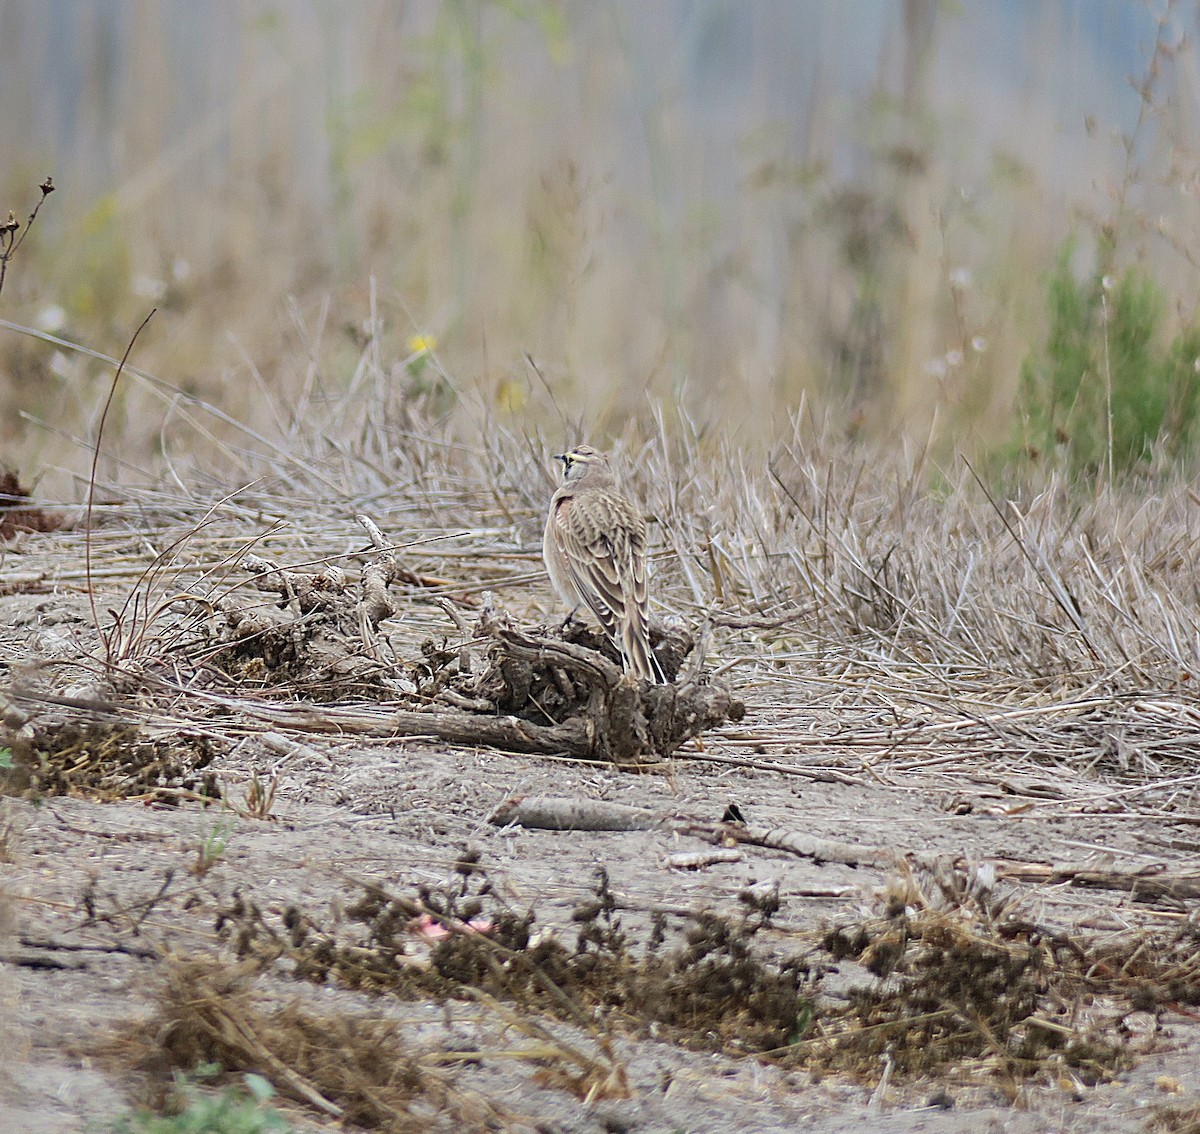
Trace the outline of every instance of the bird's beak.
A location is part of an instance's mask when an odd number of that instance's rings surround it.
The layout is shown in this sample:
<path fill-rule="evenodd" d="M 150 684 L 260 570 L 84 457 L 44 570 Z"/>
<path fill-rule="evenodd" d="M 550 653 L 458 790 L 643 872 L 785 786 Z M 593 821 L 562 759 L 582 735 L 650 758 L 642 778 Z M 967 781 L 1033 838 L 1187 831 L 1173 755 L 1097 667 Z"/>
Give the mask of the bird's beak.
<path fill-rule="evenodd" d="M 552 456 L 554 460 L 561 462 L 565 465 L 567 458 L 567 454 L 556 454 Z"/>

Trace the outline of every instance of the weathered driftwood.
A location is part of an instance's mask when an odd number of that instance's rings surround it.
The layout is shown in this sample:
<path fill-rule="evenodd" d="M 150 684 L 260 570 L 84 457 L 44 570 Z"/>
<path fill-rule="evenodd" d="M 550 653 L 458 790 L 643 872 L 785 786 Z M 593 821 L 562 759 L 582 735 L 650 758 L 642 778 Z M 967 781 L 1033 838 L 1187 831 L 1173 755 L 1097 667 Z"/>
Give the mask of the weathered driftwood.
<path fill-rule="evenodd" d="M 941 867 L 953 870 L 961 861 L 946 856 L 922 857 L 902 849 L 844 843 L 785 828 L 764 828 L 729 822 L 714 822 L 603 801 L 566 797 L 531 797 L 508 798 L 495 807 L 486 821 L 497 826 L 515 825 L 533 829 L 616 832 L 666 829 L 721 845 L 750 844 L 824 862 L 888 868 L 920 860 L 931 872 Z M 1148 902 L 1178 902 L 1200 899 L 1200 870 L 1168 870 L 1164 865 L 1130 871 L 1104 870 L 1082 865 L 1038 863 L 1007 859 L 986 859 L 998 880 L 1068 885 L 1128 891 L 1136 900 Z"/>
<path fill-rule="evenodd" d="M 1169 870 L 1165 865 L 1131 871 L 1106 870 L 1068 864 L 1052 864 L 1032 863 L 1009 860 L 994 860 L 998 877 L 1015 881 L 1042 883 L 1064 883 L 1083 888 L 1095 888 L 1126 891 L 1137 901 L 1186 901 L 1200 898 L 1200 870 Z"/>
<path fill-rule="evenodd" d="M 715 835 L 726 840 L 777 850 L 812 859 L 817 863 L 832 862 L 855 867 L 862 865 L 881 867 L 894 867 L 899 861 L 899 852 L 890 848 L 857 845 L 825 839 L 787 828 L 769 828 L 748 826 L 732 823 L 694 825 L 679 828 L 683 833 L 691 833 L 711 838 Z"/>
<path fill-rule="evenodd" d="M 742 861 L 741 852 L 728 848 L 719 848 L 708 851 L 690 852 L 681 852 L 668 855 L 664 860 L 664 864 L 668 869 L 694 871 L 701 870 L 713 865 L 737 863 Z"/>
<path fill-rule="evenodd" d="M 584 798 L 545 796 L 520 796 L 501 801 L 486 818 L 488 823 L 498 826 L 515 825 L 530 829 L 589 831 L 641 831 L 667 826 L 672 821 L 669 815 L 649 809 Z"/>
<path fill-rule="evenodd" d="M 847 865 L 895 866 L 899 860 L 896 852 L 890 849 L 855 845 L 820 838 L 790 829 L 754 827 L 732 822 L 712 822 L 608 802 L 564 797 L 514 797 L 500 803 L 487 818 L 489 823 L 500 826 L 512 824 L 529 828 L 594 831 L 630 831 L 662 828 L 722 845 L 744 843 L 783 851 L 820 862 L 835 862 Z"/>
<path fill-rule="evenodd" d="M 471 683 L 472 692 L 500 708 L 521 716 L 557 717 L 558 723 L 543 724 L 527 718 L 527 735 L 538 737 L 548 734 L 567 744 L 560 751 L 588 759 L 607 759 L 619 764 L 638 764 L 668 757 L 687 741 L 709 728 L 743 717 L 744 707 L 723 684 L 706 680 L 690 667 L 678 683 L 649 684 L 622 673 L 619 665 L 595 648 L 551 636 L 537 636 L 486 610 L 479 622 L 479 631 L 494 640 L 487 669 Z M 690 639 L 680 635 L 657 653 L 668 678 L 679 674 L 680 662 L 692 645 Z"/>
<path fill-rule="evenodd" d="M 520 627 L 487 601 L 473 626 L 448 599 L 435 598 L 462 637 L 453 649 L 427 641 L 421 658 L 404 663 L 382 623 L 398 609 L 387 588 L 393 583 L 430 585 L 399 565 L 394 549 L 368 517 L 358 517 L 375 549 L 356 583 L 336 567 L 310 572 L 280 567 L 256 555 L 242 559 L 255 590 L 279 597 L 271 606 L 234 589 L 213 603 L 224 621 L 215 628 L 220 647 L 209 656 L 236 679 L 243 676 L 327 700 L 375 695 L 390 702 L 412 700 L 410 706 L 367 714 L 354 725 L 374 735 L 429 736 L 454 744 L 643 765 L 667 758 L 702 731 L 744 716 L 744 707 L 725 685 L 703 676 L 704 647 L 682 631 L 652 630 L 652 644 L 667 681 L 653 685 L 624 674 L 611 643 L 579 622 L 551 628 Z M 349 727 L 344 713 L 335 722 L 312 701 L 293 728 Z"/>
<path fill-rule="evenodd" d="M 303 732 L 366 736 L 380 738 L 425 737 L 467 747 L 487 746 L 520 753 L 552 755 L 582 754 L 588 745 L 582 721 L 570 721 L 551 726 L 532 726 L 526 721 L 511 715 L 500 716 L 435 709 L 411 710 L 360 710 L 314 704 L 268 705 L 238 703 L 244 714 L 269 722 L 276 727 Z"/>
<path fill-rule="evenodd" d="M 422 736 L 466 747 L 488 746 L 520 753 L 571 756 L 584 759 L 611 759 L 619 763 L 645 763 L 671 754 L 677 746 L 714 720 L 728 694 L 723 691 L 715 695 L 701 694 L 708 708 L 697 711 L 693 706 L 673 715 L 672 720 L 683 729 L 668 731 L 661 720 L 655 723 L 654 733 L 668 738 L 669 748 L 656 750 L 634 748 L 624 740 L 615 751 L 605 745 L 612 740 L 612 730 L 603 722 L 604 702 L 600 703 L 601 727 L 597 728 L 595 717 L 574 716 L 555 724 L 537 724 L 514 715 L 432 709 L 412 710 L 359 711 L 313 706 L 283 706 L 247 709 L 255 715 L 268 715 L 273 724 L 300 731 L 335 732 L 382 737 Z M 632 716 L 641 711 L 627 694 L 621 710 Z M 668 712 L 675 707 L 666 701 Z"/>

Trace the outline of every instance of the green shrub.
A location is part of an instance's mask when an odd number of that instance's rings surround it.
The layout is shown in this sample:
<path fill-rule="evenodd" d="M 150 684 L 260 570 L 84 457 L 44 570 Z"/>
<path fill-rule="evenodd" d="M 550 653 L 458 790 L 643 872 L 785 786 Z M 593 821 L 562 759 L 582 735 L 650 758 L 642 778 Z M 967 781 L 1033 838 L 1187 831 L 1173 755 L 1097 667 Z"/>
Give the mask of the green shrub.
<path fill-rule="evenodd" d="M 1074 245 L 1067 242 L 1047 283 L 1048 329 L 1045 345 L 1024 360 L 1018 397 L 1018 451 L 1037 461 L 1064 461 L 1073 472 L 1096 472 L 1109 468 L 1118 476 L 1149 460 L 1157 447 L 1165 457 L 1182 457 L 1192 439 L 1199 411 L 1197 362 L 1200 357 L 1200 325 L 1192 323 L 1164 348 L 1161 329 L 1165 305 L 1161 289 L 1138 268 L 1130 268 L 1116 278 L 1097 273 L 1079 282 L 1070 265 Z"/>

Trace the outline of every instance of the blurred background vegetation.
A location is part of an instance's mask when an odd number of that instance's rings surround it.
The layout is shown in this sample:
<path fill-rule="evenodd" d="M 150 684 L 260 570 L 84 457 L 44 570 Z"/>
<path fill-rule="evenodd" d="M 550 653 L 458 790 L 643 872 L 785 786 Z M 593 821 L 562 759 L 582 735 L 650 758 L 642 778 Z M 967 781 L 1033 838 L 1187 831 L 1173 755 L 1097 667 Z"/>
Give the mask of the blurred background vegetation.
<path fill-rule="evenodd" d="M 287 432 L 286 412 L 314 414 L 323 396 L 351 388 L 368 357 L 380 380 L 435 421 L 466 399 L 517 430 L 549 428 L 560 441 L 605 437 L 659 404 L 682 406 L 698 433 L 713 428 L 747 448 L 768 441 L 803 404 L 851 436 L 985 451 L 1112 473 L 1150 460 L 1190 461 L 1200 350 L 1194 234 L 1200 230 L 1196 5 L 1136 0 L 478 0 L 0 0 L 0 206 L 26 218 L 48 173 L 58 187 L 12 264 L 0 300 L 0 319 L 118 357 L 149 308 L 158 307 L 133 360 L 168 386 L 123 388 L 107 427 L 130 476 L 160 453 L 204 446 L 185 409 L 197 397 L 256 429 Z M 113 367 L 29 334 L 0 328 L 0 458 L 67 496 L 79 494 L 79 441 L 92 438 Z"/>

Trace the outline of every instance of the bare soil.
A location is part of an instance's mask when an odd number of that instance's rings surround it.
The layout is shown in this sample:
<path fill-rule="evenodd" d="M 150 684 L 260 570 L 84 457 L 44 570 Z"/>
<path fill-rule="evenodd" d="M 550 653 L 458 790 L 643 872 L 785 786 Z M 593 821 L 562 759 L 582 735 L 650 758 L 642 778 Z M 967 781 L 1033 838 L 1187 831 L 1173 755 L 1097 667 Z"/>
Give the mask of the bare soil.
<path fill-rule="evenodd" d="M 1086 770 L 1017 775 L 953 731 L 925 737 L 920 760 L 904 756 L 900 737 L 923 726 L 920 712 L 896 723 L 896 743 L 849 744 L 846 730 L 868 713 L 886 722 L 888 711 L 863 690 L 848 721 L 829 705 L 828 684 L 794 677 L 789 700 L 813 707 L 796 725 L 805 741 L 769 736 L 779 708 L 771 685 L 745 687 L 746 720 L 711 732 L 651 770 L 459 747 L 415 737 L 387 739 L 290 730 L 135 692 L 110 701 L 72 666 L 97 655 L 99 641 L 81 575 L 81 536 L 50 532 L 25 538 L 0 565 L 0 679 L 50 700 L 12 698 L 11 723 L 127 719 L 149 737 L 178 736 L 191 730 L 219 740 L 196 782 L 215 777 L 225 802 L 204 802 L 196 787 L 171 798 L 7 798 L 0 808 L 0 1130 L 45 1134 L 103 1128 L 148 1091 L 130 1031 L 156 1013 L 156 991 L 184 957 L 238 964 L 239 943 L 229 911 L 248 908 L 280 934 L 291 907 L 326 933 L 350 938 L 364 883 L 403 896 L 454 886 L 464 849 L 470 847 L 504 907 L 535 913 L 535 927 L 570 945 L 580 930 L 574 911 L 596 895 L 598 870 L 606 872 L 622 932 L 644 943 L 661 915 L 670 947 L 681 942 L 691 910 L 745 919 L 749 887 L 775 881 L 782 907 L 753 937 L 766 958 L 802 955 L 828 968 L 819 996 L 832 1005 L 882 981 L 851 959 L 836 961 L 819 948 L 827 927 L 876 917 L 903 879 L 889 868 L 848 865 L 742 844 L 737 859 L 694 870 L 672 868 L 668 856 L 713 848 L 672 829 L 585 832 L 497 828 L 486 821 L 498 803 L 520 794 L 614 801 L 717 823 L 734 804 L 750 825 L 786 829 L 848 844 L 913 852 L 913 861 L 955 856 L 970 869 L 993 860 L 1082 865 L 1125 872 L 1194 866 L 1200 838 L 1191 812 L 1154 818 L 1105 805 L 1111 789 Z M 267 1008 L 296 1004 L 314 1015 L 394 1021 L 411 1053 L 474 1053 L 441 1066 L 452 1103 L 416 1100 L 414 1112 L 427 1129 L 453 1125 L 536 1131 L 1089 1131 L 1196 1130 L 1200 1121 L 1200 1029 L 1194 1007 L 1083 995 L 1063 1011 L 1070 1026 L 1121 1020 L 1126 1065 L 1093 1084 L 1063 1065 L 1013 1084 L 976 1060 L 929 1075 L 815 1071 L 803 1061 L 742 1054 L 596 1011 L 585 1021 L 483 996 L 410 998 L 300 980 L 279 965 L 263 965 L 253 977 L 254 993 Z M 1076 939 L 1171 933 L 1194 919 L 1195 901 L 1139 901 L 1135 893 L 1061 882 L 997 884 L 1026 920 Z M 623 1084 L 582 1098 L 565 1084 L 558 1043 L 620 1073 Z M 341 1129 L 339 1121 L 284 1096 L 281 1102 L 299 1130 Z M 97 609 L 120 606 L 135 580 L 96 580 Z M 410 931 L 413 964 L 425 964 L 431 946 L 415 921 Z M 265 819 L 252 816 L 268 784 L 275 792 Z M 932 902 L 930 883 L 910 880 Z"/>

